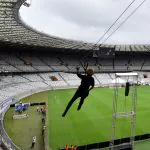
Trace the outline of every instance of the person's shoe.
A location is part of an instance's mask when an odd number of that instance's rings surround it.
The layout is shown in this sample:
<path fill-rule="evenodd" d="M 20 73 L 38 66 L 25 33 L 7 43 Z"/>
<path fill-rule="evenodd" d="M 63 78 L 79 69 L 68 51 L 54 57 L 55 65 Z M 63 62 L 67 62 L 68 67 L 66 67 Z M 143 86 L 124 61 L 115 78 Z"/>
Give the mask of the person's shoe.
<path fill-rule="evenodd" d="M 62 117 L 65 117 L 65 114 L 62 114 Z"/>

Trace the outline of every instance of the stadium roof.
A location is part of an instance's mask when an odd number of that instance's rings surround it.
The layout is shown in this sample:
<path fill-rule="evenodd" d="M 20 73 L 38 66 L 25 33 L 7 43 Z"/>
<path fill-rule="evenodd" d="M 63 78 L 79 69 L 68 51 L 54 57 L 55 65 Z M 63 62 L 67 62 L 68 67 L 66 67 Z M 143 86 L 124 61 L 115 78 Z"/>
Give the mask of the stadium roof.
<path fill-rule="evenodd" d="M 78 50 L 92 50 L 94 47 L 94 51 L 99 49 L 99 45 L 96 45 L 91 43 L 87 43 L 79 41 L 69 40 L 56 37 L 47 35 L 37 31 L 34 29 L 30 27 L 23 22 L 20 17 L 19 12 L 20 7 L 24 4 L 25 6 L 29 7 L 28 3 L 26 3 L 26 0 L 0 0 L 0 42 L 6 42 L 11 44 L 14 45 L 16 44 L 30 46 L 45 47 L 54 48 Z M 150 51 L 150 45 L 110 45 L 105 44 L 100 46 L 110 47 L 114 47 L 115 46 L 117 52 L 118 51 Z"/>

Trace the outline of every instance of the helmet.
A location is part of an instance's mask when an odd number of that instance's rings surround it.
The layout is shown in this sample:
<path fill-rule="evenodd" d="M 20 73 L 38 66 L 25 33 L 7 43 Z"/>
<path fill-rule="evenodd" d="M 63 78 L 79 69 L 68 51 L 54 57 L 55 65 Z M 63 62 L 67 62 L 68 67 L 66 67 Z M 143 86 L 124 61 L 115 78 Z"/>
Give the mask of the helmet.
<path fill-rule="evenodd" d="M 88 75 L 92 76 L 94 74 L 94 70 L 90 68 L 89 69 L 88 68 L 86 72 L 87 74 Z"/>

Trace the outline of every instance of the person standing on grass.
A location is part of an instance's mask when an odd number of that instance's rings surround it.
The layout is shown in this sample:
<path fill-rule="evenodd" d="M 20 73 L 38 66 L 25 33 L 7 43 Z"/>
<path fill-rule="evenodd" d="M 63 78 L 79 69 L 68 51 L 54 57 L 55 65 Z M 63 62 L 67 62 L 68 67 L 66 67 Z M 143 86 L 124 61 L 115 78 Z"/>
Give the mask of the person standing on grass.
<path fill-rule="evenodd" d="M 77 150 L 77 146 L 75 145 L 73 150 Z"/>
<path fill-rule="evenodd" d="M 74 146 L 72 145 L 71 144 L 70 150 L 74 150 Z"/>
<path fill-rule="evenodd" d="M 32 143 L 31 148 L 34 148 L 34 146 L 36 142 L 36 137 L 35 135 L 32 139 Z"/>
<path fill-rule="evenodd" d="M 87 69 L 86 73 L 87 74 L 83 75 L 80 73 L 79 72 L 79 67 L 77 67 L 77 76 L 81 79 L 81 83 L 76 92 L 68 104 L 63 114 L 62 113 L 62 117 L 66 117 L 65 116 L 67 113 L 69 109 L 73 103 L 77 98 L 81 97 L 80 102 L 77 109 L 78 111 L 80 110 L 83 103 L 84 103 L 84 99 L 89 95 L 89 91 L 90 91 L 94 88 L 95 82 L 93 77 L 92 76 L 94 72 L 93 69 Z"/>
<path fill-rule="evenodd" d="M 65 150 L 69 150 L 69 146 L 67 144 L 64 149 Z"/>

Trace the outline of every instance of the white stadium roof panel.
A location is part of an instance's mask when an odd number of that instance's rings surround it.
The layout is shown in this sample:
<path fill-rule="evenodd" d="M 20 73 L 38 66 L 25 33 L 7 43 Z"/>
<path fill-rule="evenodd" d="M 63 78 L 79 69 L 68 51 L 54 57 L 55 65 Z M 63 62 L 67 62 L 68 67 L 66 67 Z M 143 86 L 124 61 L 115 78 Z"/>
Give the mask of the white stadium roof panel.
<path fill-rule="evenodd" d="M 94 50 L 99 50 L 99 45 L 93 46 L 95 45 L 92 43 L 87 43 L 80 41 L 69 40 L 48 35 L 35 30 L 27 25 L 22 21 L 20 20 L 19 15 L 19 10 L 21 6 L 26 1 L 24 0 L 0 0 L 0 41 L 9 42 L 13 44 L 13 43 L 17 43 L 19 44 L 39 46 L 43 47 L 62 48 L 76 50 L 74 49 L 81 50 L 90 50 L 94 48 Z M 101 45 L 101 46 L 113 48 L 115 46 L 115 50 L 118 51 L 149 51 L 150 49 L 150 45 L 110 45 L 106 44 L 107 45 Z"/>
<path fill-rule="evenodd" d="M 18 0 L 0 0 L 0 2 L 5 2 L 5 3 L 10 2 L 13 3 L 11 2 L 16 3 L 17 3 Z"/>

